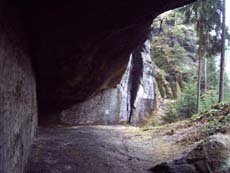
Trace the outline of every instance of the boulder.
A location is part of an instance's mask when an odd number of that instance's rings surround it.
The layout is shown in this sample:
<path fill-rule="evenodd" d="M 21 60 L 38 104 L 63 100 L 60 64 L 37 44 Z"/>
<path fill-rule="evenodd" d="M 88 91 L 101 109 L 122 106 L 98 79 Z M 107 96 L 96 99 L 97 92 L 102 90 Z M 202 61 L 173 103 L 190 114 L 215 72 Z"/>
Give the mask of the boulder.
<path fill-rule="evenodd" d="M 160 164 L 150 169 L 152 173 L 157 173 L 161 171 L 165 173 L 199 173 L 230 173 L 230 135 L 217 134 L 210 137 L 205 141 L 201 143 L 185 156 L 180 159 L 171 162 L 165 163 Z"/>

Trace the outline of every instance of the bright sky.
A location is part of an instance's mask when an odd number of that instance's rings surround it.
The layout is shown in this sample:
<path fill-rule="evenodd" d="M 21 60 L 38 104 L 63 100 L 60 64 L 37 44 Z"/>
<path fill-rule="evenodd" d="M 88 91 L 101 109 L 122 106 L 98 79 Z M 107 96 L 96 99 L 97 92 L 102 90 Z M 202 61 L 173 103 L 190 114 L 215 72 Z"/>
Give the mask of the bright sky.
<path fill-rule="evenodd" d="M 230 56 L 229 58 L 230 54 L 230 50 L 228 49 L 226 52 L 225 57 L 226 65 L 225 69 L 227 74 L 228 74 L 228 75 L 230 79 Z M 226 24 L 230 29 L 230 0 L 226 0 Z"/>
<path fill-rule="evenodd" d="M 230 28 L 230 0 L 226 0 L 226 23 Z"/>

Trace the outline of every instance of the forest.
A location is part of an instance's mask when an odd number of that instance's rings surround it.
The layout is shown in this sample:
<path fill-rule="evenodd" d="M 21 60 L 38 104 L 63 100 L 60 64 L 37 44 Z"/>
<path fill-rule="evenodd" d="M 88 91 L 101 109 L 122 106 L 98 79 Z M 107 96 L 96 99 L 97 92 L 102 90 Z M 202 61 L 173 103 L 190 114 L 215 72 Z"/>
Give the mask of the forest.
<path fill-rule="evenodd" d="M 152 27 L 153 28 L 152 57 L 156 74 L 156 80 L 160 98 L 163 98 L 162 104 L 166 104 L 166 111 L 163 120 L 168 123 L 193 117 L 202 112 L 206 111 L 218 103 L 230 101 L 230 76 L 225 69 L 229 68 L 230 63 L 228 63 L 230 44 L 229 46 L 230 36 L 225 21 L 225 2 L 217 0 L 207 0 L 205 1 L 199 1 L 181 8 L 164 13 L 154 20 Z"/>

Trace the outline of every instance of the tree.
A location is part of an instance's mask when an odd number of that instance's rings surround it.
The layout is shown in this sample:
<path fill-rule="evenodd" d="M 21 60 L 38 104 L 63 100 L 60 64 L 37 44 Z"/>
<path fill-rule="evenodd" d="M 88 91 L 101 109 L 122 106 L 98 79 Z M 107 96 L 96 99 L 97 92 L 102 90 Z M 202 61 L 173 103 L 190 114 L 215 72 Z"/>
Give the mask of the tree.
<path fill-rule="evenodd" d="M 202 60 L 205 48 L 204 45 L 205 45 L 204 42 L 203 44 L 205 35 L 204 33 L 205 27 L 204 18 L 203 12 L 204 14 L 204 4 L 202 0 L 200 2 L 200 8 L 198 10 L 200 15 L 197 21 L 197 24 L 196 29 L 198 33 L 198 46 L 199 44 L 198 53 L 198 72 L 197 89 L 197 100 L 196 113 L 198 113 L 200 108 L 200 104 L 201 90 L 201 80 L 202 64 Z"/>
<path fill-rule="evenodd" d="M 222 15 L 222 28 L 221 45 L 221 57 L 220 70 L 220 74 L 219 91 L 219 102 L 222 102 L 223 101 L 223 97 L 224 93 L 223 94 L 224 88 L 223 90 L 224 86 L 224 68 L 225 52 L 225 46 L 226 34 L 225 17 L 225 0 L 223 0 Z"/>
<path fill-rule="evenodd" d="M 218 39 L 220 34 L 221 26 L 221 19 L 220 15 L 221 7 L 221 2 L 218 0 L 198 0 L 198 1 L 184 8 L 183 8 L 179 10 L 185 14 L 185 23 L 195 24 L 195 28 L 197 33 L 198 39 L 198 49 L 197 53 L 198 61 L 198 66 L 197 89 L 197 105 L 196 110 L 198 114 L 199 110 L 200 104 L 201 89 L 201 85 L 202 67 L 206 67 L 206 63 L 202 65 L 202 63 L 207 62 L 202 59 L 215 55 L 218 51 L 219 53 L 219 47 Z M 207 75 L 205 75 L 206 71 L 205 72 L 206 68 L 203 68 L 204 72 L 204 78 L 203 89 L 204 91 L 207 87 L 207 78 L 206 80 Z M 211 34 L 214 30 L 215 34 Z"/>

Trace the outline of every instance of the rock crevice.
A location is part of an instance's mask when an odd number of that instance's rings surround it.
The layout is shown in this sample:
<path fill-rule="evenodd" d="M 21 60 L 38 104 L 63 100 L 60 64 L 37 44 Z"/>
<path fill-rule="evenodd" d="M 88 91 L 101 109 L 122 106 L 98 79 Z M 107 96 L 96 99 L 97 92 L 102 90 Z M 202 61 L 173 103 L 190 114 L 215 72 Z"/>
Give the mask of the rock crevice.
<path fill-rule="evenodd" d="M 120 83 L 114 88 L 110 89 L 106 89 L 100 93 L 92 97 L 88 100 L 80 104 L 78 104 L 68 109 L 62 111 L 60 117 L 61 123 L 73 125 L 80 124 L 116 124 L 127 123 L 135 125 L 145 123 L 151 115 L 154 109 L 154 81 L 153 68 L 151 63 L 150 50 L 150 37 L 143 45 L 139 47 L 131 54 L 128 65 Z"/>

